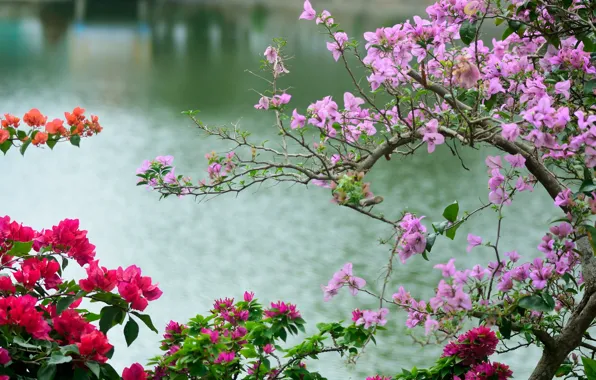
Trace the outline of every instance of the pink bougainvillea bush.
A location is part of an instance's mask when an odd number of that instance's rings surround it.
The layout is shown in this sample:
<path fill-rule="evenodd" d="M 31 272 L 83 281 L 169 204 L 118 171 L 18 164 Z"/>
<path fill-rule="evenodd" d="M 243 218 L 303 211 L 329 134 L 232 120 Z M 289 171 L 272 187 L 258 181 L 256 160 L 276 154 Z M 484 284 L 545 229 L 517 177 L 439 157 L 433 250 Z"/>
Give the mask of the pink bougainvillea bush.
<path fill-rule="evenodd" d="M 542 349 L 542 357 L 533 366 L 532 380 L 557 377 L 596 378 L 596 346 L 587 332 L 596 317 L 596 270 L 595 245 L 596 183 L 593 176 L 596 163 L 596 2 L 585 0 L 442 0 L 428 7 L 426 16 L 352 37 L 333 15 L 306 0 L 298 17 L 326 34 L 329 56 L 353 81 L 340 100 L 327 95 L 302 110 L 292 106 L 292 93 L 279 85 L 279 78 L 290 75 L 284 50 L 286 42 L 279 39 L 264 49 L 265 88 L 255 103 L 256 112 L 274 113 L 278 142 L 260 143 L 237 125 L 230 127 L 211 126 L 197 118 L 197 111 L 186 112 L 207 136 L 229 142 L 229 151 L 208 153 L 205 177 L 195 181 L 173 165 L 174 156 L 162 156 L 144 162 L 137 172 L 138 184 L 157 191 L 161 196 L 204 197 L 239 192 L 264 182 L 314 185 L 329 193 L 331 201 L 375 220 L 391 234 L 388 265 L 380 294 L 366 287 L 366 276 L 346 264 L 323 288 L 323 298 L 328 302 L 345 287 L 352 295 L 373 298 L 378 308 L 354 312 L 355 324 L 375 330 L 396 312 L 407 313 L 407 325 L 426 342 L 442 342 L 458 335 L 465 322 L 488 324 L 500 335 L 503 352 L 534 345 Z M 466 212 L 455 202 L 424 216 L 394 209 L 381 214 L 375 206 L 384 201 L 366 175 L 382 159 L 402 158 L 401 166 L 412 153 L 433 155 L 437 147 L 448 147 L 457 157 L 460 150 L 488 146 L 495 152 L 484 158 L 487 172 L 487 192 L 478 193 L 479 203 Z M 505 235 L 502 227 L 512 207 L 529 207 L 518 202 L 518 193 L 542 193 L 551 196 L 553 210 L 560 209 L 560 218 L 544 226 L 544 236 L 527 236 L 536 246 L 536 252 L 503 249 L 504 244 L 515 247 L 521 244 Z M 460 373 L 413 371 L 401 378 L 433 378 L 498 379 L 510 376 L 510 369 L 499 363 L 448 354 L 459 344 L 449 346 L 443 361 L 458 362 Z M 426 260 L 443 275 L 431 299 L 420 299 L 415 290 L 388 287 L 394 265 L 419 265 Z M 459 228 L 480 213 L 494 214 L 494 231 L 480 236 L 470 233 L 459 257 L 438 263 L 431 252 L 436 239 L 454 239 Z M 483 31 L 488 23 L 495 23 L 502 31 L 502 38 L 487 40 Z M 354 62 L 367 72 L 352 69 Z M 481 250 L 491 256 L 476 255 Z"/>

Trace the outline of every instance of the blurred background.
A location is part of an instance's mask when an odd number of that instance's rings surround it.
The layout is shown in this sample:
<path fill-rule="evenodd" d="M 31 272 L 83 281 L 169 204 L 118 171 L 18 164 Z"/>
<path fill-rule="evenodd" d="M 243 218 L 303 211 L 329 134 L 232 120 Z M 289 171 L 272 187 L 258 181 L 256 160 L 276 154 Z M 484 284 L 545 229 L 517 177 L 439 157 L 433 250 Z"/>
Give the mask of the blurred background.
<path fill-rule="evenodd" d="M 355 274 L 364 277 L 373 288 L 379 288 L 389 249 L 377 240 L 390 234 L 384 225 L 331 203 L 329 191 L 319 188 L 268 186 L 236 196 L 223 196 L 199 205 L 192 199 L 158 201 L 158 196 L 136 185 L 135 170 L 143 160 L 166 154 L 174 154 L 177 171 L 197 179 L 206 178 L 205 152 L 227 150 L 227 145 L 202 137 L 180 111 L 200 108 L 203 121 L 218 125 L 238 121 L 257 141 L 277 139 L 271 115 L 253 108 L 259 97 L 250 89 L 265 90 L 265 84 L 244 70 L 258 70 L 263 51 L 275 36 L 287 38 L 290 75 L 285 79 L 293 96 L 291 105 L 304 111 L 310 102 L 332 94 L 340 103 L 344 92 L 354 90 L 347 75 L 326 50 L 324 34 L 311 22 L 297 20 L 303 6 L 300 0 L 127 1 L 75 0 L 67 1 L 0 1 L 0 110 L 21 116 L 34 106 L 53 119 L 79 105 L 99 117 L 104 130 L 99 136 L 84 140 L 79 149 L 63 143 L 53 151 L 30 148 L 25 159 L 14 150 L 1 160 L 0 213 L 39 229 L 50 227 L 65 218 L 80 218 L 103 265 L 112 268 L 137 264 L 165 291 L 148 309 L 160 331 L 170 319 L 182 322 L 211 308 L 213 298 L 242 296 L 244 290 L 253 290 L 263 302 L 282 300 L 296 304 L 311 327 L 319 322 L 350 318 L 352 309 L 377 307 L 370 297 L 342 294 L 325 304 L 320 287 L 346 262 L 353 262 Z M 390 217 L 407 210 L 427 215 L 426 224 L 440 220 L 443 207 L 458 199 L 462 210 L 472 210 L 487 200 L 485 157 L 490 151 L 467 149 L 462 158 L 467 170 L 443 145 L 434 153 L 382 162 L 369 176 L 373 192 L 386 198 L 379 207 Z M 413 366 L 428 366 L 441 354 L 441 347 L 420 347 L 405 333 L 405 314 L 391 309 L 389 331 L 381 334 L 378 347 L 371 346 L 354 368 L 339 358 L 325 357 L 315 365 L 330 379 L 361 379 L 379 372 L 388 375 Z M 390 286 L 396 291 L 401 284 L 417 298 L 430 298 L 441 274 L 431 267 L 456 256 L 458 270 L 494 260 L 491 250 L 479 247 L 469 254 L 464 251 L 468 232 L 494 241 L 496 216 L 490 210 L 474 218 L 459 230 L 455 241 L 438 239 L 428 263 L 419 256 L 397 266 Z M 348 34 L 362 40 L 362 33 L 401 22 L 415 14 L 423 14 L 431 0 L 313 0 L 315 10 L 328 9 Z M 552 202 L 540 188 L 535 195 L 522 194 L 506 212 L 502 242 L 504 251 L 516 249 L 528 261 L 536 254 L 546 221 L 557 214 Z M 118 370 L 158 354 L 159 336 L 144 328 L 134 345 L 127 349 L 120 329 L 113 329 L 108 335 L 116 347 L 113 363 Z M 527 378 L 539 352 L 520 351 L 501 359 L 512 365 L 516 379 Z M 83 276 L 83 270 L 69 267 L 73 276 Z"/>

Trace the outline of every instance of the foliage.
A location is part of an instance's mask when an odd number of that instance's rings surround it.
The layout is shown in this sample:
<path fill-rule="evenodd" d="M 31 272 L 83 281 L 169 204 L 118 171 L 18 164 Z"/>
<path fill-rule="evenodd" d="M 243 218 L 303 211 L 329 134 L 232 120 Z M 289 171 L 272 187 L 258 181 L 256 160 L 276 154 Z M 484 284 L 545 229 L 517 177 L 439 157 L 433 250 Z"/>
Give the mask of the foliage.
<path fill-rule="evenodd" d="M 365 42 L 350 38 L 327 10 L 316 11 L 308 0 L 299 19 L 314 20 L 328 37 L 327 48 L 334 60 L 340 62 L 354 84 L 344 95 L 342 108 L 330 95 L 311 103 L 306 110 L 291 109 L 292 96 L 279 85 L 279 79 L 288 74 L 284 49 L 286 42 L 279 39 L 265 49 L 262 68 L 270 77 L 254 109 L 274 113 L 279 145 L 257 142 L 237 125 L 215 128 L 198 119 L 196 110 L 187 112 L 201 132 L 231 143 L 229 152 L 208 154 L 208 178 L 197 182 L 175 172 L 172 155 L 145 162 L 138 171 L 139 183 L 158 191 L 163 198 L 172 195 L 202 198 L 240 192 L 256 184 L 271 182 L 310 184 L 328 189 L 334 202 L 383 223 L 390 231 L 392 245 L 382 293 L 376 294 L 366 287 L 365 279 L 353 275 L 351 264 L 338 271 L 323 289 L 327 301 L 346 286 L 353 295 L 363 293 L 377 299 L 381 309 L 355 312 L 363 325 L 385 319 L 390 306 L 408 313 L 407 326 L 412 329 L 424 327 L 424 342 L 442 342 L 459 334 L 465 320 L 494 325 L 503 340 L 501 352 L 534 345 L 545 349 L 530 379 L 549 379 L 555 376 L 590 377 L 589 357 L 580 362 L 576 356 L 596 352 L 587 333 L 596 316 L 596 266 L 593 216 L 596 212 L 596 186 L 593 173 L 596 166 L 596 68 L 594 62 L 596 50 L 596 2 L 585 0 L 495 0 L 442 0 L 427 8 L 428 19 L 418 18 L 363 34 Z M 423 149 L 432 155 L 437 146 L 446 146 L 458 157 L 460 149 L 489 145 L 503 153 L 486 157 L 489 189 L 475 209 L 462 213 L 457 202 L 436 213 L 445 219 L 425 225 L 424 216 L 395 211 L 385 216 L 374 208 L 384 200 L 364 178 L 380 159 L 411 155 Z M 477 258 L 472 265 L 455 267 L 456 258 L 433 265 L 444 275 L 430 300 L 417 299 L 402 287 L 390 297 L 388 283 L 396 259 L 406 264 L 419 255 L 432 262 L 434 241 L 442 235 L 453 240 L 458 228 L 479 212 L 494 212 L 494 239 L 469 234 L 467 252 L 483 249 L 495 256 L 490 262 Z M 519 193 L 544 188 L 564 215 L 545 228 L 545 233 L 536 253 L 503 252 L 503 222 Z M 465 379 L 506 378 L 488 363 L 482 368 L 465 367 Z M 482 29 L 491 21 L 503 28 L 503 37 L 486 46 Z M 361 79 L 352 68 L 354 58 L 367 72 Z M 442 358 L 437 365 L 452 367 L 454 359 Z"/>

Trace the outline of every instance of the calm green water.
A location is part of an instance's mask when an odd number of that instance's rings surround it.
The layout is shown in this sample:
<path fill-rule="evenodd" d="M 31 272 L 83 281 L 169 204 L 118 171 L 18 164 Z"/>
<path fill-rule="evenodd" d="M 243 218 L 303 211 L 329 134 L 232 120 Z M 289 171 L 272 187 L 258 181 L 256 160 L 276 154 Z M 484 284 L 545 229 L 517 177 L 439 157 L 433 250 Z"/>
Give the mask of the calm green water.
<path fill-rule="evenodd" d="M 73 4 L 37 6 L 1 5 L 0 15 L 0 111 L 20 114 L 35 106 L 52 118 L 79 105 L 99 116 L 105 131 L 98 137 L 84 141 L 81 149 L 63 145 L 52 152 L 31 149 L 24 160 L 15 150 L 0 162 L 3 178 L 0 188 L 0 212 L 37 228 L 49 227 L 64 218 L 80 218 L 105 267 L 138 264 L 161 285 L 165 295 L 147 309 L 160 328 L 172 318 L 181 321 L 209 309 L 215 297 L 240 297 L 244 290 L 253 290 L 261 300 L 274 301 L 280 299 L 296 303 L 308 322 L 348 319 L 353 307 L 375 307 L 372 299 L 344 294 L 324 304 L 320 288 L 346 261 L 352 261 L 356 272 L 377 288 L 388 253 L 376 240 L 390 232 L 382 224 L 332 204 L 326 189 L 279 186 L 197 204 L 190 199 L 158 201 L 156 195 L 135 186 L 135 170 L 143 159 L 173 153 L 179 170 L 200 179 L 206 175 L 205 152 L 227 148 L 216 142 L 203 139 L 179 111 L 201 108 L 204 121 L 223 124 L 238 120 L 259 139 L 276 139 L 269 116 L 252 108 L 257 99 L 251 88 L 262 89 L 264 85 L 243 70 L 258 70 L 258 61 L 272 37 L 286 37 L 295 57 L 290 63 L 293 103 L 299 108 L 328 94 L 338 97 L 351 88 L 346 75 L 326 51 L 323 37 L 311 23 L 297 23 L 302 1 L 291 11 L 259 7 L 168 5 L 141 10 L 133 2 L 114 13 L 105 7 L 89 5 L 86 16 L 77 21 Z M 457 199 L 466 211 L 479 206 L 478 194 L 486 201 L 485 151 L 469 151 L 463 156 L 468 172 L 447 149 L 439 149 L 431 156 L 424 154 L 383 163 L 370 175 L 373 191 L 387 199 L 381 206 L 388 216 L 406 209 L 428 215 L 428 223 L 439 218 L 444 206 Z M 441 274 L 431 266 L 455 256 L 460 267 L 472 267 L 474 260 L 484 264 L 493 259 L 489 250 L 478 249 L 467 257 L 465 237 L 469 231 L 494 241 L 494 216 L 490 211 L 461 228 L 455 241 L 438 240 L 429 263 L 418 257 L 396 268 L 392 286 L 403 285 L 417 297 L 429 297 Z M 397 332 L 380 337 L 380 347 L 371 347 L 356 368 L 349 368 L 339 359 L 326 359 L 317 364 L 330 379 L 360 379 L 377 372 L 388 374 L 400 368 L 427 364 L 438 355 L 439 350 L 415 346 L 402 327 L 406 316 L 393 310 L 390 316 Z M 535 255 L 545 221 L 556 212 L 544 191 L 536 196 L 523 196 L 508 210 L 504 224 L 504 250 L 515 249 L 528 257 Z M 126 349 L 120 330 L 113 330 L 109 337 L 117 345 L 116 368 L 157 355 L 158 336 L 144 329 L 132 348 Z M 423 9 L 428 3 L 412 1 L 399 5 L 385 18 L 364 14 L 337 17 L 351 36 L 405 19 L 404 7 Z M 521 351 L 504 359 L 513 365 L 518 379 L 525 379 L 538 352 Z"/>

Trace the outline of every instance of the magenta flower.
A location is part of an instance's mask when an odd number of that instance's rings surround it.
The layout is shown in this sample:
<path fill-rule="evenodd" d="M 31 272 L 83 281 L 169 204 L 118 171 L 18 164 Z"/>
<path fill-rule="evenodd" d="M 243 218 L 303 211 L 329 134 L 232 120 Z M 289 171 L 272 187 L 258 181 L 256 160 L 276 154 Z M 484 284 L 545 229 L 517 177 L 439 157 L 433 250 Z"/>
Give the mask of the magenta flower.
<path fill-rule="evenodd" d="M 7 349 L 0 347 L 0 365 L 5 365 L 11 361 L 11 358 Z"/>
<path fill-rule="evenodd" d="M 263 350 L 266 354 L 270 354 L 275 351 L 275 347 L 271 344 L 265 344 L 267 345 L 263 346 Z"/>
<path fill-rule="evenodd" d="M 316 15 L 316 13 L 311 4 L 309 0 L 305 0 L 304 5 L 304 9 L 299 18 L 300 19 L 311 20 L 315 19 Z"/>
<path fill-rule="evenodd" d="M 569 206 L 573 204 L 572 193 L 570 189 L 566 189 L 562 191 L 556 196 L 554 203 L 557 206 Z"/>
<path fill-rule="evenodd" d="M 520 255 L 516 252 L 518 251 L 510 251 L 512 252 L 507 252 L 506 251 L 505 256 L 508 256 L 510 260 L 514 263 L 518 261 L 520 259 Z"/>
<path fill-rule="evenodd" d="M 214 364 L 227 363 L 232 362 L 235 358 L 235 352 L 220 352 L 219 356 L 218 357 L 214 362 Z"/>
<path fill-rule="evenodd" d="M 251 302 L 254 298 L 254 292 L 245 291 L 243 297 L 245 302 Z"/>
<path fill-rule="evenodd" d="M 472 234 L 468 234 L 467 240 L 468 242 L 467 250 L 468 254 L 474 247 L 479 245 L 482 244 L 482 238 L 479 236 L 474 235 Z"/>

